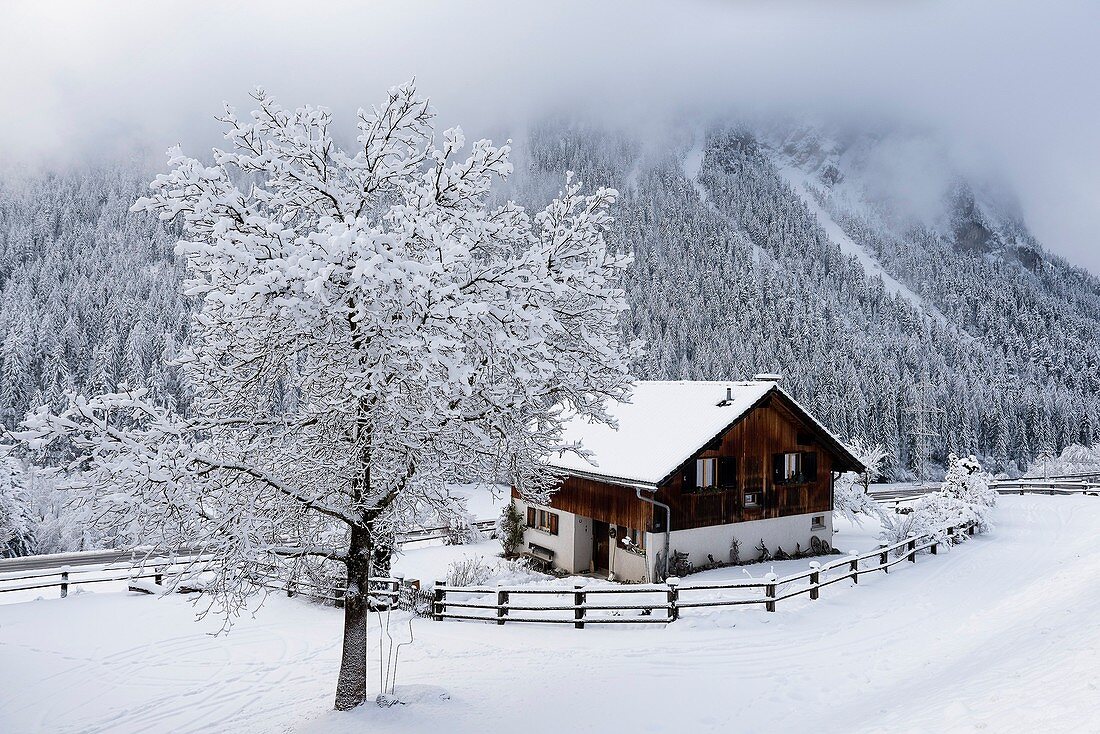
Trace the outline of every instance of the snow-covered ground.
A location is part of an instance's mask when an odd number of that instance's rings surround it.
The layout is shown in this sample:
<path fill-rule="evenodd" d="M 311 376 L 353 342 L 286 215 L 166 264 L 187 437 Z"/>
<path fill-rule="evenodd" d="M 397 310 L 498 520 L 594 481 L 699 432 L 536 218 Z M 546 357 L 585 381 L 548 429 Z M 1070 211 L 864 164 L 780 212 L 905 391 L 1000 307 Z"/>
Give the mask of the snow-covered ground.
<path fill-rule="evenodd" d="M 935 557 L 923 555 L 916 564 L 827 587 L 817 603 L 804 597 L 780 603 L 777 613 L 743 609 L 693 610 L 672 626 L 635 629 L 562 627 L 415 621 L 416 642 L 403 652 L 398 693 L 411 703 L 383 710 L 370 705 L 349 715 L 329 711 L 338 662 L 341 612 L 272 595 L 255 616 L 242 618 L 228 635 L 215 636 L 220 620 L 193 621 L 194 607 L 182 596 L 157 598 L 112 591 L 0 606 L 0 732 L 232 731 L 381 732 L 813 731 L 818 732 L 1099 731 L 1100 705 L 1100 547 L 1096 542 L 1100 503 L 1095 497 L 1002 496 L 995 532 Z M 428 570 L 466 552 L 492 553 L 487 545 L 411 552 L 399 563 Z M 844 550 L 873 544 L 873 528 L 843 530 L 835 543 Z M 722 569 L 696 578 L 744 572 Z"/>

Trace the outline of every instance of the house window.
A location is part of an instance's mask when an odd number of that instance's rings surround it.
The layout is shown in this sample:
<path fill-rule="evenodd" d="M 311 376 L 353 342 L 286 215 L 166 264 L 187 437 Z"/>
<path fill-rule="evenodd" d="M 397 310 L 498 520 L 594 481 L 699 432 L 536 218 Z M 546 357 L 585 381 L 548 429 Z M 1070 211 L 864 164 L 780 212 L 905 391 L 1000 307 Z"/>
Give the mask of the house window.
<path fill-rule="evenodd" d="M 825 529 L 825 519 L 824 515 L 812 516 L 811 530 L 821 530 Z"/>
<path fill-rule="evenodd" d="M 708 488 L 716 486 L 716 478 L 717 460 L 714 458 L 705 458 L 696 460 L 696 487 L 701 488 Z"/>
<path fill-rule="evenodd" d="M 558 514 L 545 510 L 529 507 L 527 510 L 527 523 L 528 527 L 553 535 L 558 535 L 559 527 L 559 519 Z"/>
<path fill-rule="evenodd" d="M 744 500 L 743 503 L 744 507 L 749 508 L 760 507 L 761 497 L 761 493 L 758 491 L 746 491 L 743 496 Z"/>
<path fill-rule="evenodd" d="M 773 455 L 773 471 L 775 484 L 799 484 L 817 480 L 817 455 L 813 452 L 789 452 Z"/>
<path fill-rule="evenodd" d="M 696 489 L 732 488 L 737 486 L 737 479 L 735 459 L 731 457 L 720 457 L 716 458 L 701 458 L 696 460 L 694 474 L 689 471 L 684 472 L 684 489 L 688 491 Z"/>

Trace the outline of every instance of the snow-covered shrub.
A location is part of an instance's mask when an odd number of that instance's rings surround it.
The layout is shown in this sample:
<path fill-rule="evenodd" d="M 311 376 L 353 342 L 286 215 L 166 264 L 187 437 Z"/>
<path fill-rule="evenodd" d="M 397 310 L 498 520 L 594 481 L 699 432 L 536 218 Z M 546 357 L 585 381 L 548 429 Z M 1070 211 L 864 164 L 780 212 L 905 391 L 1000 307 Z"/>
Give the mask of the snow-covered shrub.
<path fill-rule="evenodd" d="M 961 457 L 950 454 L 946 475 L 940 490 L 943 494 L 957 498 L 969 503 L 989 508 L 996 505 L 997 494 L 990 486 L 991 476 L 983 471 L 981 464 L 973 456 Z"/>
<path fill-rule="evenodd" d="M 448 524 L 443 539 L 445 545 L 464 545 L 484 540 L 484 536 L 471 522 L 469 516 L 459 516 L 451 519 Z"/>
<path fill-rule="evenodd" d="M 498 518 L 497 525 L 498 536 L 501 542 L 503 554 L 507 558 L 513 556 L 523 543 L 524 527 L 524 520 L 514 502 L 509 502 L 502 510 L 501 516 Z"/>
<path fill-rule="evenodd" d="M 485 585 L 493 573 L 493 568 L 486 564 L 482 558 L 474 556 L 467 556 L 460 560 L 452 562 L 448 568 L 447 577 L 448 585 L 458 587 Z"/>
<path fill-rule="evenodd" d="M 928 535 L 941 542 L 956 542 L 961 536 L 948 539 L 947 528 L 974 523 L 982 533 L 993 528 L 990 517 L 992 508 L 996 503 L 996 493 L 989 485 L 990 477 L 973 456 L 959 457 L 952 454 L 949 459 L 946 475 L 940 490 L 931 493 L 918 500 L 908 514 L 883 513 L 881 517 L 883 528 L 881 536 L 885 542 L 892 544 L 903 541 L 912 534 L 918 536 Z"/>

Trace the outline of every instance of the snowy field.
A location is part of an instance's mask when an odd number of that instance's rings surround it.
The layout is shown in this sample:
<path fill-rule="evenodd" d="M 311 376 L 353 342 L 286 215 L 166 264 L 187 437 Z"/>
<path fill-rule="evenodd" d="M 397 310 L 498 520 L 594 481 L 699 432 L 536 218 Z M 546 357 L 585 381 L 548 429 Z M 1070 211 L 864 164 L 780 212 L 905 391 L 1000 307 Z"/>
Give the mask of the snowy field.
<path fill-rule="evenodd" d="M 671 627 L 574 629 L 561 627 L 415 621 L 416 642 L 403 653 L 398 692 L 409 705 L 339 714 L 329 711 L 338 663 L 341 611 L 272 595 L 255 616 L 241 619 L 229 634 L 215 636 L 220 620 L 193 621 L 195 608 L 181 595 L 161 598 L 111 591 L 0 605 L 0 732 L 553 732 L 662 731 L 967 732 L 1100 731 L 1100 545 L 1100 499 L 1089 497 L 1002 496 L 995 532 L 936 557 L 922 555 L 916 564 L 827 587 L 817 603 L 802 597 L 782 603 L 773 615 L 757 609 L 691 610 Z M 464 553 L 493 553 L 491 543 L 463 548 L 432 548 L 407 553 L 400 565 L 424 575 Z M 843 530 L 835 544 L 843 550 L 873 546 L 873 528 Z M 689 580 L 744 576 L 742 569 L 722 569 Z M 780 574 L 805 565 L 803 560 L 776 566 Z M 755 576 L 769 569 L 749 567 Z"/>

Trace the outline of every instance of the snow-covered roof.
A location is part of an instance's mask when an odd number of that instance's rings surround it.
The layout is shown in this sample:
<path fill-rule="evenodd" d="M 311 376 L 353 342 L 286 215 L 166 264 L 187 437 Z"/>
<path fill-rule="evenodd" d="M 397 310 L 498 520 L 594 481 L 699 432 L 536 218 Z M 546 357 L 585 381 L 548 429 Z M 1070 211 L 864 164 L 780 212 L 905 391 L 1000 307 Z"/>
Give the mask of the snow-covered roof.
<path fill-rule="evenodd" d="M 567 423 L 562 436 L 566 444 L 578 443 L 592 455 L 587 460 L 573 452 L 556 453 L 547 460 L 550 465 L 570 473 L 595 476 L 627 483 L 654 485 L 660 482 L 709 442 L 774 390 L 798 405 L 779 386 L 774 379 L 747 381 L 640 381 L 635 384 L 631 403 L 612 403 L 607 410 L 618 422 L 618 430 L 577 416 Z M 847 455 L 842 443 L 802 408 L 801 412 Z"/>

